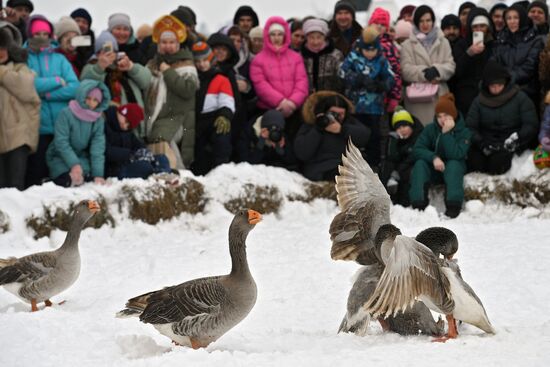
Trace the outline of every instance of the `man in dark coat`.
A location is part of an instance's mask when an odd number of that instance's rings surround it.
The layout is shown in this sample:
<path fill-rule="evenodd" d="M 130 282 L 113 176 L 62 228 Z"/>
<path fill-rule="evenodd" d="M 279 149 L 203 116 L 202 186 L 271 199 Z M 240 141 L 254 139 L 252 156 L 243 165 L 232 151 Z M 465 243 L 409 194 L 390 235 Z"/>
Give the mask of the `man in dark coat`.
<path fill-rule="evenodd" d="M 92 22 L 92 18 L 90 14 L 85 8 L 79 8 L 74 10 L 70 15 L 75 21 L 78 25 L 83 36 L 89 36 L 91 41 L 91 46 L 77 47 L 78 60 L 86 60 L 86 63 L 94 53 L 95 39 L 95 33 L 91 28 Z"/>
<path fill-rule="evenodd" d="M 252 7 L 244 5 L 238 8 L 234 16 L 233 24 L 238 26 L 243 33 L 244 33 L 247 37 L 251 29 L 259 25 L 259 19 L 257 14 Z"/>
<path fill-rule="evenodd" d="M 548 35 L 550 28 L 548 21 L 549 21 L 549 13 L 548 6 L 546 2 L 540 1 L 533 1 L 527 8 L 529 18 L 531 19 L 536 29 L 538 34 L 545 37 Z"/>
<path fill-rule="evenodd" d="M 355 20 L 355 8 L 351 3 L 345 0 L 340 0 L 335 5 L 333 18 L 330 23 L 330 31 L 328 37 L 332 39 L 335 46 L 338 49 L 346 56 L 351 51 L 353 43 L 361 35 L 362 29 L 361 25 Z"/>
<path fill-rule="evenodd" d="M 33 3 L 29 0 L 8 0 L 6 4 L 7 12 L 7 16 L 6 20 L 14 25 L 20 32 L 24 43 L 27 39 L 27 23 L 30 16 L 34 9 Z"/>

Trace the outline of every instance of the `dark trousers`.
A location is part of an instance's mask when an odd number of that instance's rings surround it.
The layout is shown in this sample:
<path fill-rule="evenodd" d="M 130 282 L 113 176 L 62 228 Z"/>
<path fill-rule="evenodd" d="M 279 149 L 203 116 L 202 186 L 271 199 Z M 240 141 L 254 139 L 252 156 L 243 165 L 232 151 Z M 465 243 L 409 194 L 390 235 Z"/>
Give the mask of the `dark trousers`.
<path fill-rule="evenodd" d="M 165 172 L 170 172 L 170 165 L 168 159 L 165 155 L 161 154 L 159 155 L 155 155 L 155 161 L 154 163 L 144 160 L 138 160 L 122 166 L 120 169 L 118 176 L 119 179 L 128 178 L 141 178 L 145 179 L 151 175 L 151 174 Z"/>
<path fill-rule="evenodd" d="M 366 148 L 366 161 L 375 172 L 378 172 L 381 159 L 381 135 L 380 122 L 381 116 L 377 115 L 365 114 L 359 114 L 355 117 L 372 131 L 368 142 Z"/>
<path fill-rule="evenodd" d="M 25 176 L 27 168 L 27 161 L 29 156 L 30 150 L 29 146 L 24 145 L 0 155 L 0 188 L 10 187 L 14 187 L 21 191 L 25 189 Z"/>
<path fill-rule="evenodd" d="M 476 146 L 472 145 L 468 153 L 467 165 L 469 172 L 478 172 L 487 173 L 491 175 L 496 175 L 506 173 L 511 167 L 511 162 L 514 154 L 504 150 L 492 153 L 488 156 L 484 155 L 482 151 Z"/>
<path fill-rule="evenodd" d="M 46 163 L 46 152 L 50 143 L 53 141 L 54 135 L 40 135 L 37 149 L 34 154 L 29 155 L 27 163 L 27 170 L 25 180 L 25 187 L 27 188 L 34 185 L 40 185 L 45 179 L 49 178 L 49 171 L 48 167 Z"/>
<path fill-rule="evenodd" d="M 232 151 L 231 134 L 217 134 L 212 122 L 208 127 L 201 132 L 196 138 L 195 147 L 195 160 L 191 166 L 191 171 L 196 175 L 204 175 L 217 166 L 230 161 Z"/>

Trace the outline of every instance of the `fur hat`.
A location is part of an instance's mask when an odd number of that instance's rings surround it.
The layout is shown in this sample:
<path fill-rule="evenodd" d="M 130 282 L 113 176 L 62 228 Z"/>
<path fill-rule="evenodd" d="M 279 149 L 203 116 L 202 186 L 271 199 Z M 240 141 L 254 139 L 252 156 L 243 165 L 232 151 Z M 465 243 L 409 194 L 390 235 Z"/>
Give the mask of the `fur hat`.
<path fill-rule="evenodd" d="M 8 30 L 3 29 L 5 28 L 0 28 L 0 48 L 4 49 L 8 49 L 13 43 L 14 42 L 12 37 Z"/>
<path fill-rule="evenodd" d="M 152 39 L 154 43 L 159 43 L 161 36 L 164 32 L 171 32 L 175 35 L 177 39 L 180 44 L 184 42 L 187 38 L 187 33 L 185 25 L 181 22 L 174 16 L 170 15 L 165 15 L 160 18 L 154 23 L 153 28 Z"/>
<path fill-rule="evenodd" d="M 368 22 L 368 25 L 374 24 L 378 24 L 383 26 L 387 29 L 389 29 L 390 25 L 390 13 L 386 10 L 380 7 L 377 7 L 373 12 Z"/>
<path fill-rule="evenodd" d="M 338 11 L 342 10 L 346 10 L 349 11 L 352 15 L 354 20 L 356 11 L 355 6 L 350 2 L 346 0 L 340 0 L 335 4 L 334 13 L 335 15 Z"/>
<path fill-rule="evenodd" d="M 80 35 L 81 33 L 80 29 L 78 25 L 74 19 L 68 16 L 62 16 L 59 20 L 55 25 L 54 27 L 55 29 L 55 33 L 57 40 L 60 40 L 66 33 L 70 32 L 74 32 Z"/>
<path fill-rule="evenodd" d="M 77 8 L 79 9 L 74 10 L 70 15 L 72 19 L 81 18 L 86 19 L 88 22 L 89 27 L 91 27 L 92 22 L 92 18 L 90 14 L 86 9 L 82 8 Z"/>
<path fill-rule="evenodd" d="M 368 27 L 364 28 L 358 42 L 357 43 L 357 47 L 364 50 L 373 49 L 380 49 L 379 34 L 377 27 L 373 25 L 369 25 Z"/>
<path fill-rule="evenodd" d="M 408 125 L 412 127 L 414 124 L 414 120 L 411 114 L 402 107 L 401 106 L 397 106 L 393 114 L 391 122 L 392 128 L 396 131 L 399 127 Z"/>
<path fill-rule="evenodd" d="M 458 112 L 455 105 L 455 96 L 451 93 L 447 93 L 441 96 L 440 96 L 435 107 L 435 114 L 445 113 L 451 116 L 455 119 L 458 117 Z"/>
<path fill-rule="evenodd" d="M 130 124 L 130 128 L 131 130 L 137 127 L 141 121 L 143 121 L 144 117 L 144 113 L 142 108 L 139 104 L 135 103 L 130 103 L 117 107 L 117 112 L 126 117 L 127 120 Z"/>
<path fill-rule="evenodd" d="M 212 60 L 213 56 L 212 50 L 211 49 L 207 42 L 201 41 L 197 41 L 199 42 L 194 43 L 192 47 L 192 51 L 194 60 L 199 60 L 207 58 L 209 61 Z"/>

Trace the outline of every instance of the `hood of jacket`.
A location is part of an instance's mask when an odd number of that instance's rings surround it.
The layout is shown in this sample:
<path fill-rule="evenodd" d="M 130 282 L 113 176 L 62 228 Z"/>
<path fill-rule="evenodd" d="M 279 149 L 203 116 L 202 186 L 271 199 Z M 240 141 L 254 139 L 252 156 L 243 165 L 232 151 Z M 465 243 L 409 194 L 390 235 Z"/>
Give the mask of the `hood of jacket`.
<path fill-rule="evenodd" d="M 264 47 L 274 53 L 279 53 L 288 50 L 291 42 L 291 36 L 290 29 L 288 24 L 282 17 L 278 16 L 271 16 L 267 21 L 263 31 Z M 276 50 L 270 40 L 269 33 L 269 28 L 275 23 L 282 25 L 285 31 L 284 36 L 284 40 L 281 49 Z"/>
<path fill-rule="evenodd" d="M 7 31 L 11 32 L 12 39 L 15 44 L 20 47 L 22 46 L 23 40 L 22 36 L 19 30 L 11 23 L 6 21 L 0 20 L 0 29 L 4 29 Z"/>
<path fill-rule="evenodd" d="M 317 104 L 323 98 L 331 96 L 338 96 L 342 98 L 346 102 L 348 106 L 346 114 L 346 118 L 347 118 L 354 113 L 354 107 L 352 102 L 344 96 L 336 92 L 330 91 L 320 91 L 310 95 L 306 100 L 302 108 L 302 116 L 305 123 L 310 124 L 315 124 L 316 119 L 315 108 Z"/>
<path fill-rule="evenodd" d="M 54 39 L 54 31 L 55 29 L 53 25 L 45 16 L 38 14 L 34 15 L 32 15 L 29 19 L 26 26 L 26 32 L 28 36 L 28 38 L 31 38 L 31 27 L 32 23 L 36 20 L 42 20 L 48 23 L 50 26 L 52 33 L 49 38 L 52 40 Z"/>
<path fill-rule="evenodd" d="M 80 85 L 76 91 L 75 99 L 79 104 L 82 108 L 89 109 L 85 102 L 87 96 L 90 91 L 95 88 L 99 88 L 101 90 L 103 97 L 101 103 L 96 107 L 95 112 L 101 112 L 106 110 L 109 106 L 110 101 L 111 97 L 110 93 L 106 86 L 103 82 L 89 79 L 84 79 L 80 84 Z"/>
<path fill-rule="evenodd" d="M 471 45 L 473 41 L 472 23 L 476 16 L 483 16 L 487 18 L 489 22 L 489 33 L 494 40 L 495 36 L 494 31 L 495 28 L 491 17 L 487 11 L 483 8 L 476 7 L 471 9 L 467 19 L 466 28 L 466 38 L 468 45 Z"/>
<path fill-rule="evenodd" d="M 222 63 L 227 64 L 232 67 L 238 63 L 239 59 L 239 54 L 230 38 L 226 35 L 221 33 L 214 33 L 208 38 L 207 42 L 210 47 L 213 48 L 218 45 L 222 45 L 228 48 L 229 52 L 229 58 Z"/>

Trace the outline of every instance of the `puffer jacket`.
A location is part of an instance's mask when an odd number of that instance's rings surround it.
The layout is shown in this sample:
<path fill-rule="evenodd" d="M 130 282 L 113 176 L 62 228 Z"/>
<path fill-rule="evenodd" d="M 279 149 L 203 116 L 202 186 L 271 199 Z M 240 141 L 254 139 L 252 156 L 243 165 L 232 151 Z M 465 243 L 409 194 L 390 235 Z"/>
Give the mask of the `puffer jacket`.
<path fill-rule="evenodd" d="M 317 53 L 310 51 L 305 44 L 302 46 L 301 53 L 304 61 L 309 82 L 309 94 L 313 93 L 317 91 L 326 90 L 331 90 L 337 92 L 343 92 L 343 85 L 342 80 L 338 77 L 338 73 L 340 66 L 344 59 L 343 53 L 335 48 L 331 41 L 329 40 L 327 45 L 324 49 Z"/>
<path fill-rule="evenodd" d="M 35 152 L 37 147 L 38 142 L 40 118 L 40 99 L 37 94 L 34 85 L 34 75 L 26 65 L 24 60 L 14 60 L 0 66 L 0 154 L 9 152 L 19 147 L 26 145 L 30 148 L 31 152 Z M 14 52 L 9 50 L 10 58 L 13 58 Z"/>
<path fill-rule="evenodd" d="M 104 177 L 105 145 L 104 118 L 100 117 L 94 122 L 84 121 L 75 116 L 69 106 L 61 111 L 55 125 L 54 139 L 46 151 L 46 160 L 50 173 L 50 177 L 54 179 L 70 170 L 75 165 L 80 164 L 85 176 L 90 175 L 94 177 Z M 101 112 L 108 108 L 110 97 L 108 89 L 102 82 L 90 80 L 84 80 L 77 91 L 75 100 L 79 103 L 81 107 L 87 108 L 85 101 L 88 94 L 93 88 L 99 88 L 103 95 L 102 101 L 94 111 Z"/>
<path fill-rule="evenodd" d="M 288 24 L 283 18 L 275 16 L 268 19 L 264 29 L 263 37 L 264 41 L 264 46 L 262 50 L 252 61 L 250 68 L 250 76 L 258 97 L 257 107 L 264 109 L 273 109 L 277 107 L 282 100 L 286 98 L 294 103 L 298 109 L 303 103 L 307 97 L 309 88 L 307 76 L 301 55 L 289 49 L 290 41 L 290 30 Z M 273 23 L 277 23 L 283 26 L 285 30 L 284 43 L 280 49 L 276 50 L 269 40 L 269 28 Z"/>

